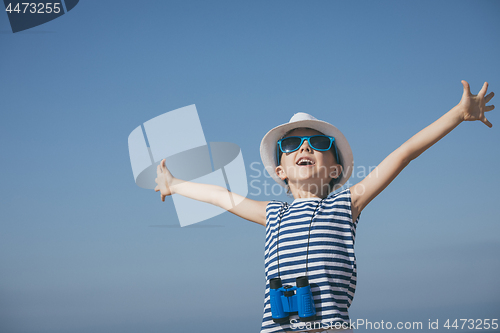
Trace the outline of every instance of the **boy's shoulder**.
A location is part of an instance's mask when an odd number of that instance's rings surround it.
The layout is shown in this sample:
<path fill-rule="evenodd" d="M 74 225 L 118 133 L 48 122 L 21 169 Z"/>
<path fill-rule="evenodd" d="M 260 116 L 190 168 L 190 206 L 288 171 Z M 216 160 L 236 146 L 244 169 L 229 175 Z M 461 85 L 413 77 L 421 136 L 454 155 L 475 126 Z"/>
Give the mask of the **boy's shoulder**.
<path fill-rule="evenodd" d="M 266 207 L 267 210 L 272 209 L 274 209 L 284 207 L 288 207 L 289 205 L 289 203 L 284 201 L 274 200 L 270 200 L 272 201 L 269 201 Z"/>
<path fill-rule="evenodd" d="M 350 188 L 344 188 L 346 189 L 341 189 L 331 193 L 328 196 L 325 200 L 332 201 L 339 200 L 343 200 L 348 199 L 350 202 L 351 197 Z"/>

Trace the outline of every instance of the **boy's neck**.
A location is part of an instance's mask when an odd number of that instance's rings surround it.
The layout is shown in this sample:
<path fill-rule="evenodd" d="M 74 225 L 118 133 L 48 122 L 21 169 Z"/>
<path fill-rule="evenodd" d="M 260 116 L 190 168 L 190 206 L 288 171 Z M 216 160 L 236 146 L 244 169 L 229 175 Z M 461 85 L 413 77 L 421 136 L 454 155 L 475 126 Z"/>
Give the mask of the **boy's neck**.
<path fill-rule="evenodd" d="M 319 198 L 323 199 L 327 197 L 330 193 L 330 189 L 327 184 L 321 187 L 320 187 L 315 184 L 302 184 L 298 187 L 296 184 L 290 183 L 289 185 L 294 199 L 305 198 Z"/>

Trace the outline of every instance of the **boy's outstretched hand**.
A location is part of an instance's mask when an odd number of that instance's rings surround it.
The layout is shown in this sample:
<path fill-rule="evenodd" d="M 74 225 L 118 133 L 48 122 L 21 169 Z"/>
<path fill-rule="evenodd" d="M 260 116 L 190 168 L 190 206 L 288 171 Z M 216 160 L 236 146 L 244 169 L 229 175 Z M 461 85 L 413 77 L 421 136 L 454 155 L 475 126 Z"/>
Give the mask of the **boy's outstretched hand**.
<path fill-rule="evenodd" d="M 461 112 L 461 116 L 464 121 L 471 121 L 480 120 L 491 129 L 492 125 L 485 116 L 485 113 L 494 109 L 494 105 L 486 106 L 485 104 L 489 102 L 495 94 L 492 92 L 485 96 L 488 87 L 488 83 L 486 81 L 477 96 L 471 93 L 469 84 L 465 80 L 461 80 L 464 89 L 461 101 L 457 106 Z"/>
<path fill-rule="evenodd" d="M 157 166 L 157 177 L 154 181 L 158 184 L 155 188 L 155 192 L 161 191 L 161 200 L 165 202 L 165 197 L 170 195 L 174 193 L 172 191 L 170 186 L 169 186 L 172 182 L 174 178 L 170 172 L 167 168 L 165 164 L 165 159 L 163 159 L 160 164 L 160 165 Z"/>

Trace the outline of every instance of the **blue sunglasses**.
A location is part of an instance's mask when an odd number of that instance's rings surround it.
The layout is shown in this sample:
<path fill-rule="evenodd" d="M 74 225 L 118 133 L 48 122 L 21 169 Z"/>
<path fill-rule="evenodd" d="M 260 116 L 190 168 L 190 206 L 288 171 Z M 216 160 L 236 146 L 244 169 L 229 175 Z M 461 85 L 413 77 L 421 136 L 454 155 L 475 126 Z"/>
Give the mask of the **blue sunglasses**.
<path fill-rule="evenodd" d="M 295 151 L 299 149 L 302 145 L 305 140 L 307 140 L 310 147 L 315 150 L 320 151 L 326 151 L 330 150 L 333 144 L 336 159 L 337 163 L 340 163 L 335 143 L 335 138 L 330 136 L 322 135 L 315 135 L 311 136 L 292 136 L 281 139 L 277 141 L 278 148 L 277 153 L 277 164 L 280 165 L 280 157 L 279 150 L 283 153 L 290 153 Z"/>

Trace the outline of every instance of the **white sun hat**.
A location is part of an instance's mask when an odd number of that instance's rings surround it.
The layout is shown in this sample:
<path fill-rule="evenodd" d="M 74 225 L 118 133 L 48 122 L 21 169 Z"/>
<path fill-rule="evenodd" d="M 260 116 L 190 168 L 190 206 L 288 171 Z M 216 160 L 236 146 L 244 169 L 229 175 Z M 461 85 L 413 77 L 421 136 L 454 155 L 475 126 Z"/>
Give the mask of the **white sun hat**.
<path fill-rule="evenodd" d="M 348 142 L 344 135 L 334 126 L 324 121 L 319 120 L 307 113 L 300 112 L 293 115 L 289 122 L 276 127 L 270 130 L 263 138 L 260 147 L 260 152 L 264 167 L 270 176 L 281 186 L 286 187 L 286 183 L 278 177 L 275 171 L 277 164 L 277 141 L 290 131 L 299 128 L 309 128 L 320 132 L 326 135 L 334 137 L 337 150 L 343 170 L 340 178 L 333 190 L 340 188 L 351 176 L 353 168 L 353 156 L 352 151 Z"/>

